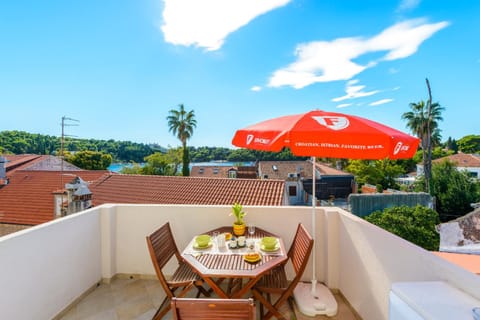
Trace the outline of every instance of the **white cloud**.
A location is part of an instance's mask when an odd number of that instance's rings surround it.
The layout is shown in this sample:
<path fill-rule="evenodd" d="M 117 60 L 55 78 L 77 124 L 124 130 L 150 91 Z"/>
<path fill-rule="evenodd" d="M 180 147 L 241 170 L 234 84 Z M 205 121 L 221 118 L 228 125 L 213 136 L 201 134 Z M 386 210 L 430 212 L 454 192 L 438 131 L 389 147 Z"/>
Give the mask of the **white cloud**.
<path fill-rule="evenodd" d="M 290 0 L 205 0 L 201 1 L 197 0 L 164 0 L 163 24 L 160 29 L 164 32 L 165 41 L 176 45 L 195 46 L 205 48 L 210 51 L 217 50 L 222 46 L 226 37 L 231 33 L 246 25 L 256 17 L 279 7 L 286 5 Z"/>
<path fill-rule="evenodd" d="M 370 96 L 375 94 L 379 92 L 378 90 L 370 91 L 364 92 L 366 91 L 361 91 L 367 86 L 363 85 L 356 85 L 359 81 L 355 79 L 347 82 L 345 90 L 347 95 L 331 99 L 333 102 L 337 102 L 349 99 L 353 99 L 363 97 Z"/>
<path fill-rule="evenodd" d="M 403 11 L 410 10 L 414 9 L 420 4 L 421 0 L 402 0 L 399 5 L 397 11 Z"/>
<path fill-rule="evenodd" d="M 383 99 L 370 103 L 369 106 L 376 106 L 392 102 L 393 101 L 395 100 L 393 99 L 389 99 L 390 98 L 386 99 Z"/>
<path fill-rule="evenodd" d="M 343 108 L 353 105 L 350 103 L 345 103 L 343 104 L 338 105 L 335 107 L 339 108 Z"/>
<path fill-rule="evenodd" d="M 269 81 L 269 87 L 290 86 L 297 89 L 319 82 L 327 82 L 339 80 L 349 80 L 366 69 L 375 66 L 381 61 L 405 58 L 415 53 L 422 42 L 429 38 L 436 32 L 449 25 L 447 21 L 431 24 L 426 23 L 421 19 L 403 21 L 390 27 L 375 36 L 370 38 L 340 38 L 330 41 L 317 41 L 299 44 L 295 50 L 297 60 L 289 65 L 274 72 Z M 363 65 L 352 61 L 367 53 L 387 51 L 384 56 L 376 60 L 372 60 Z"/>
<path fill-rule="evenodd" d="M 256 92 L 258 92 L 262 90 L 262 87 L 260 86 L 254 86 L 249 90 Z"/>

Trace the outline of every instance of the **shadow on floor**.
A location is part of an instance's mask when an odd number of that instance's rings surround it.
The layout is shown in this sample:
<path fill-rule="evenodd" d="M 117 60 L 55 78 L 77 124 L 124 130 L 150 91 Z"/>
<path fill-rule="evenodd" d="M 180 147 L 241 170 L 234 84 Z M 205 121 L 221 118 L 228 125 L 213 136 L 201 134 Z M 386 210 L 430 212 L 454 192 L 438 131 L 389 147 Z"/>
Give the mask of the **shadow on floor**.
<path fill-rule="evenodd" d="M 155 313 L 161 302 L 165 296 L 162 288 L 157 280 L 134 279 L 115 279 L 109 284 L 102 284 L 81 300 L 66 313 L 58 319 L 67 320 L 150 320 Z M 334 295 L 338 305 L 338 312 L 336 316 L 332 317 L 323 316 L 309 317 L 302 314 L 297 310 L 293 313 L 286 303 L 281 310 L 287 319 L 310 320 L 330 319 L 331 320 L 359 320 L 352 311 L 347 303 L 341 295 Z M 163 319 L 172 319 L 171 313 L 166 315 Z M 196 293 L 191 290 L 192 296 Z"/>

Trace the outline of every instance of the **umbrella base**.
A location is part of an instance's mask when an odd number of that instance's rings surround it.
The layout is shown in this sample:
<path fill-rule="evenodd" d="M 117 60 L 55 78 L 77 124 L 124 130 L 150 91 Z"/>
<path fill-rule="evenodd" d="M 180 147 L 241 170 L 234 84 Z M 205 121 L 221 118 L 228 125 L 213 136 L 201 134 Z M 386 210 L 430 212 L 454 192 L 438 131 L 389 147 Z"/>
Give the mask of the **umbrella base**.
<path fill-rule="evenodd" d="M 322 315 L 333 316 L 337 314 L 338 305 L 335 299 L 329 289 L 325 286 L 319 283 L 315 283 L 315 294 L 312 294 L 312 283 L 299 282 L 294 290 L 294 296 L 295 302 L 300 312 L 305 315 L 313 317 L 317 315 Z"/>

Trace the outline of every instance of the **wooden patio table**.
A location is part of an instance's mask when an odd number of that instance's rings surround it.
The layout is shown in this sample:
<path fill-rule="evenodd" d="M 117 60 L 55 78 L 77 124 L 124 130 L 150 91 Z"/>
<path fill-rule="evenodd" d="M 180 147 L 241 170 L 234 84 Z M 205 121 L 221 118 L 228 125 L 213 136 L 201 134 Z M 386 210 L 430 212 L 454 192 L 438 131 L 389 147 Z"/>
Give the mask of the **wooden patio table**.
<path fill-rule="evenodd" d="M 251 250 L 247 247 L 234 249 L 230 249 L 227 240 L 225 247 L 218 247 L 214 238 L 212 245 L 204 249 L 196 249 L 192 246 L 195 242 L 195 236 L 182 253 L 183 258 L 204 280 L 220 298 L 240 298 L 246 294 L 261 277 L 275 267 L 287 261 L 288 257 L 283 240 L 275 235 L 256 226 L 254 235 L 252 236 L 245 234 L 247 241 L 252 238 L 255 240 L 255 251 L 261 253 L 262 257 L 261 261 L 254 263 L 249 263 L 244 260 L 244 255 Z M 279 249 L 273 252 L 263 252 L 260 248 L 260 239 L 266 236 L 273 236 L 278 238 L 279 245 Z M 225 279 L 233 280 L 241 284 L 238 290 L 225 290 L 220 287 L 221 282 Z M 220 233 L 232 232 L 232 226 L 227 227 L 221 227 L 204 233 L 212 236 L 215 231 Z"/>

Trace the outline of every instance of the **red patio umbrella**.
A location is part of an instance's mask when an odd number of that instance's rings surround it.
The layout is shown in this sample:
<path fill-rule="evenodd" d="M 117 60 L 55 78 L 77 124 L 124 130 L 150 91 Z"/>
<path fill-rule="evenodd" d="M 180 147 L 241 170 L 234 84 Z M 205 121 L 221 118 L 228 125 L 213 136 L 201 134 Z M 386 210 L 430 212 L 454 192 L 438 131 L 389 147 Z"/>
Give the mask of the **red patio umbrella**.
<path fill-rule="evenodd" d="M 276 152 L 280 151 L 287 146 L 295 156 L 308 156 L 351 159 L 396 159 L 411 158 L 417 150 L 419 139 L 401 132 L 397 130 L 367 119 L 351 115 L 315 110 L 302 114 L 290 115 L 267 120 L 239 130 L 235 134 L 231 144 L 236 146 L 251 149 Z"/>
<path fill-rule="evenodd" d="M 419 139 L 387 126 L 361 117 L 339 113 L 314 110 L 307 113 L 283 116 L 264 121 L 236 131 L 232 144 L 239 147 L 257 150 L 278 152 L 287 146 L 295 156 L 312 156 L 313 167 L 312 188 L 313 203 L 312 226 L 315 226 L 315 157 L 355 159 L 404 159 L 413 157 L 418 147 Z M 315 250 L 313 250 L 312 258 L 313 262 L 313 274 L 311 295 L 307 296 L 296 289 L 301 298 L 295 300 L 304 306 L 299 306 L 301 311 L 310 316 L 325 313 L 325 305 L 318 302 L 316 295 L 320 291 L 325 292 L 324 287 L 317 287 L 315 271 Z M 313 229 L 313 236 L 315 239 L 315 233 Z"/>

